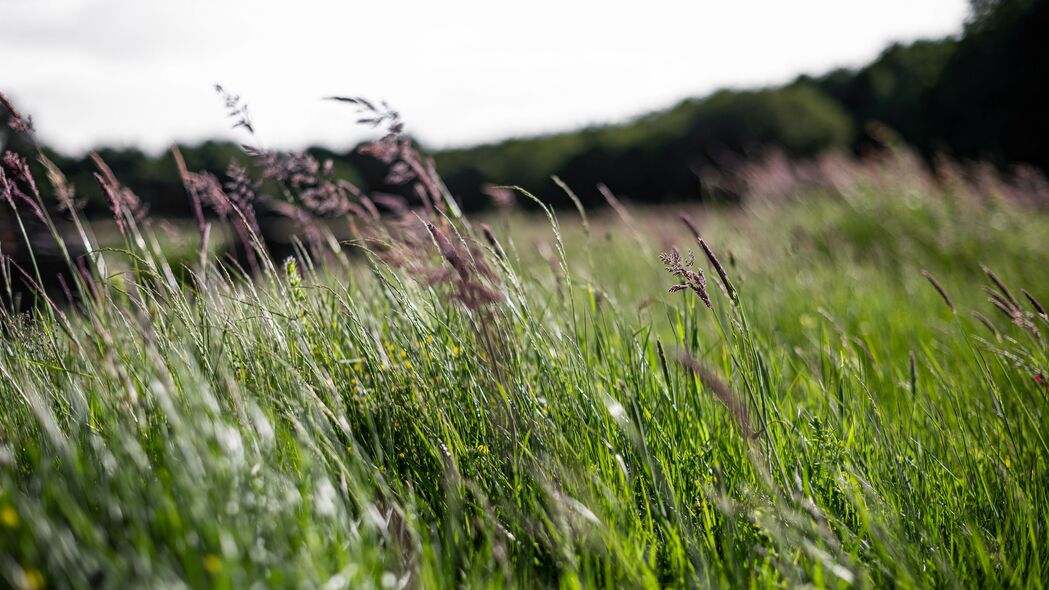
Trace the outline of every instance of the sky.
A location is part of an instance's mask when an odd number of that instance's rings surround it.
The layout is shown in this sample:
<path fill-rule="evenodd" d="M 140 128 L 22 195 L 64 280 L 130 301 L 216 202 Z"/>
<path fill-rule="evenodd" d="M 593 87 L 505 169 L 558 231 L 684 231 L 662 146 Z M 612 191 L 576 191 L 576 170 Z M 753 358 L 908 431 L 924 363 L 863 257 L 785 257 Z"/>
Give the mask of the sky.
<path fill-rule="evenodd" d="M 966 0 L 646 0 L 634 2 L 576 0 L 482 1 L 450 0 L 298 0 L 291 2 L 245 0 L 0 0 L 0 90 L 32 116 L 41 140 L 70 154 L 101 146 L 136 146 L 156 152 L 175 142 L 195 142 L 211 138 L 244 140 L 243 131 L 233 131 L 214 86 L 217 82 L 246 99 L 262 145 L 291 149 L 314 145 L 347 148 L 371 134 L 355 124 L 355 113 L 348 105 L 320 100 L 329 95 L 352 95 L 387 101 L 401 112 L 409 132 L 433 149 L 617 122 L 719 89 L 775 85 L 802 73 L 820 74 L 835 67 L 863 65 L 892 42 L 958 34 L 967 15 Z"/>

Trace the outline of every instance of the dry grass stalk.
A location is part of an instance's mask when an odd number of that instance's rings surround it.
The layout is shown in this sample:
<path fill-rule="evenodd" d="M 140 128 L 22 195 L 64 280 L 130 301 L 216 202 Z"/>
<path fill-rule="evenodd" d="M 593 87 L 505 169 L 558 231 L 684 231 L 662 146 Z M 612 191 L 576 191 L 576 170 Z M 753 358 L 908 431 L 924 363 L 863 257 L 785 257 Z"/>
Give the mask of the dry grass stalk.
<path fill-rule="evenodd" d="M 718 275 L 720 279 L 722 287 L 730 298 L 735 302 L 737 301 L 737 293 L 724 268 L 716 256 L 702 237 L 697 239 L 707 259 Z"/>
<path fill-rule="evenodd" d="M 92 151 L 89 155 L 99 172 L 92 173 L 108 203 L 114 218 L 122 234 L 126 235 L 128 221 L 140 222 L 146 218 L 146 208 L 136 194 L 128 188 L 122 185 L 111 170 L 98 153 Z"/>
<path fill-rule="evenodd" d="M 988 330 L 994 335 L 996 339 L 999 337 L 999 333 L 989 318 L 988 318 L 983 314 L 977 311 L 973 311 L 972 316 L 984 326 Z"/>
<path fill-rule="evenodd" d="M 1043 305 L 1030 293 L 1024 289 L 1020 290 L 1028 300 L 1037 313 L 1037 315 L 1045 321 L 1049 321 L 1049 315 Z"/>
<path fill-rule="evenodd" d="M 688 228 L 694 239 L 699 240 L 701 236 L 697 222 L 691 215 L 685 212 L 679 212 L 679 218 L 686 226 Z"/>
<path fill-rule="evenodd" d="M 443 231 L 430 222 L 425 222 L 426 227 L 441 255 L 455 272 L 453 277 L 441 272 L 433 274 L 428 282 L 433 283 L 451 281 L 456 289 L 454 297 L 471 310 L 476 310 L 488 304 L 503 300 L 503 295 L 486 285 L 481 276 L 494 276 L 479 257 L 480 252 L 472 252 L 449 239 Z"/>
<path fill-rule="evenodd" d="M 16 201 L 25 204 L 39 221 L 46 224 L 45 214 L 39 205 L 39 193 L 26 160 L 14 152 L 9 151 L 4 153 L 0 167 L 0 198 L 8 202 L 12 208 L 16 208 Z M 28 188 L 28 194 L 20 185 Z"/>
<path fill-rule="evenodd" d="M 921 273 L 933 287 L 937 292 L 951 311 L 955 313 L 955 306 L 945 290 L 935 277 L 929 272 L 924 269 Z"/>
<path fill-rule="evenodd" d="M 1023 310 L 1016 299 L 1001 280 L 986 266 L 981 266 L 983 270 L 996 288 L 984 287 L 984 291 L 988 294 L 990 303 L 1017 326 L 1030 332 L 1037 337 L 1041 335 L 1035 323 L 1031 319 L 1035 315 Z M 1040 303 L 1029 296 L 1037 311 L 1041 308 Z"/>
<path fill-rule="evenodd" d="M 495 235 L 493 230 L 489 224 L 485 223 L 481 223 L 480 225 L 483 234 L 490 246 L 499 258 L 504 260 L 506 259 L 506 255 L 500 243 Z"/>
<path fill-rule="evenodd" d="M 1005 297 L 1011 305 L 1012 307 L 1019 308 L 1019 305 L 1017 300 L 1011 293 L 1005 285 L 994 272 L 990 270 L 987 266 L 981 265 L 981 268 L 988 277 L 997 288 Z"/>
<path fill-rule="evenodd" d="M 757 434 L 749 412 L 743 403 L 737 399 L 729 386 L 713 371 L 698 361 L 686 352 L 678 354 L 678 361 L 698 376 L 700 380 L 727 408 L 740 430 L 748 440 L 756 440 Z"/>
<path fill-rule="evenodd" d="M 0 93 L 0 105 L 9 112 L 10 118 L 8 125 L 12 130 L 18 133 L 31 133 L 33 129 L 32 121 L 30 117 L 24 116 L 18 111 L 10 100 L 2 93 Z"/>

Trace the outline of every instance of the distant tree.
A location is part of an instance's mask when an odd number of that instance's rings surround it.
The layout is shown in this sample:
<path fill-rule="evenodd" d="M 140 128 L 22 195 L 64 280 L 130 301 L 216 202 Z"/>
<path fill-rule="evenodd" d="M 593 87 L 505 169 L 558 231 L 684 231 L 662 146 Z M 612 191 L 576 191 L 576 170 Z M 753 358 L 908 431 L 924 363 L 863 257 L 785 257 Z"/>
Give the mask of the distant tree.
<path fill-rule="evenodd" d="M 1049 76 L 1045 72 L 1045 59 L 1049 54 L 1049 0 L 981 0 L 973 3 L 974 14 L 958 47 L 945 66 L 940 83 L 930 97 L 925 114 L 936 132 L 940 147 L 961 156 L 972 157 L 988 157 L 1000 162 L 1027 162 L 1049 170 Z"/>
<path fill-rule="evenodd" d="M 555 174 L 577 190 L 584 203 L 604 202 L 594 188 L 599 181 L 639 201 L 657 201 L 700 197 L 702 190 L 697 173 L 700 169 L 772 147 L 798 157 L 809 156 L 829 148 L 847 146 L 851 141 L 854 131 L 848 115 L 839 104 L 811 84 L 796 84 L 785 88 L 750 91 L 722 91 L 703 99 L 685 101 L 668 110 L 643 116 L 628 124 L 586 130 L 579 132 L 512 141 L 437 155 L 438 163 L 452 189 L 467 196 L 469 202 L 481 200 L 479 179 L 497 183 L 520 184 L 559 205 L 570 206 L 570 202 L 549 180 Z"/>
<path fill-rule="evenodd" d="M 932 151 L 938 131 L 931 126 L 927 111 L 931 93 L 939 86 L 944 69 L 957 47 L 957 42 L 951 39 L 919 41 L 907 45 L 895 44 L 883 51 L 875 61 L 858 70 L 838 69 L 816 79 L 801 77 L 800 82 L 810 81 L 839 102 L 848 113 L 858 134 L 856 138 L 858 148 L 877 143 L 877 139 L 863 132 L 873 122 L 890 127 L 906 141 L 924 151 Z"/>

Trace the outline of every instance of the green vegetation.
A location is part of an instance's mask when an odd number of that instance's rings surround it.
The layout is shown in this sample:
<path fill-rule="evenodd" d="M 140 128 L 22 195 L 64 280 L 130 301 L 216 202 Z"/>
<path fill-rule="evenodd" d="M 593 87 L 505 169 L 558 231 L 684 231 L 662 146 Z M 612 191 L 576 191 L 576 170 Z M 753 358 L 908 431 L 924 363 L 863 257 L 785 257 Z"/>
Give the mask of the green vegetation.
<path fill-rule="evenodd" d="M 1032 168 L 1001 175 L 993 165 L 1026 160 L 1044 168 L 1044 78 L 1035 67 L 1048 3 L 1026 0 L 978 1 L 963 38 L 892 47 L 870 66 L 763 90 L 720 92 L 622 125 L 437 154 L 447 184 L 415 149 L 395 114 L 359 98 L 343 98 L 391 132 L 363 151 L 280 154 L 213 142 L 155 159 L 126 149 L 74 161 L 36 148 L 26 119 L 1 99 L 0 122 L 14 132 L 0 167 L 0 586 L 22 589 L 156 587 L 228 588 L 657 587 L 1041 587 L 1049 565 L 1049 319 L 1041 302 L 1049 301 L 1049 184 Z M 463 214 L 486 204 L 477 187 L 491 181 L 523 184 L 499 213 Z M 925 163 L 943 147 L 963 156 L 991 155 L 990 164 L 972 166 L 941 158 L 933 174 Z M 687 215 L 655 204 L 701 194 L 736 201 L 688 206 Z M 225 97 L 240 127 L 252 128 L 236 98 Z M 883 144 L 862 162 L 827 149 L 865 150 Z M 895 137 L 916 145 L 916 155 L 898 149 Z M 646 206 L 623 206 L 615 192 Z"/>
<path fill-rule="evenodd" d="M 664 271 L 659 252 L 700 248 L 670 211 L 640 209 L 610 213 L 493 216 L 491 230 L 454 213 L 371 223 L 356 242 L 269 266 L 251 282 L 213 260 L 193 262 L 190 283 L 178 283 L 148 223 L 125 215 L 126 244 L 93 254 L 93 283 L 80 280 L 86 297 L 75 309 L 40 304 L 34 316 L 4 314 L 0 327 L 0 580 L 15 588 L 144 586 L 381 588 L 524 587 L 1039 586 L 1049 564 L 1049 406 L 1046 385 L 1048 319 L 1033 312 L 1034 299 L 1049 300 L 1049 217 L 1017 203 L 1004 185 L 935 184 L 903 157 L 861 166 L 844 159 L 822 163 L 834 176 L 794 184 L 779 171 L 780 196 L 751 189 L 744 209 L 692 210 L 703 236 L 725 265 L 728 289 L 700 253 L 712 309 L 693 291 L 666 293 L 679 279 Z M 942 285 L 949 306 L 922 274 L 924 269 Z"/>

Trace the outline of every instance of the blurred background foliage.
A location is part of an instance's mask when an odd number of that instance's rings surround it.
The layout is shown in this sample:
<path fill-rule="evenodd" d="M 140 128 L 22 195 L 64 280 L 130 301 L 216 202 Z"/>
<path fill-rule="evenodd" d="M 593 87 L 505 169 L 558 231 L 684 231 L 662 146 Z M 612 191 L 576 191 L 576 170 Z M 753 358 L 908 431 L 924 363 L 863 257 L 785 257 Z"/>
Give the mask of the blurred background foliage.
<path fill-rule="evenodd" d="M 818 76 L 801 76 L 782 87 L 721 91 L 636 118 L 631 122 L 433 153 L 440 173 L 466 209 L 477 210 L 491 203 L 483 188 L 486 184 L 523 186 L 558 207 L 571 204 L 550 178 L 556 175 L 574 189 L 587 206 L 604 203 L 595 185 L 603 182 L 616 193 L 640 204 L 736 196 L 714 192 L 704 178 L 773 148 L 798 159 L 833 149 L 846 149 L 860 155 L 882 148 L 887 141 L 904 141 L 930 161 L 936 154 L 990 162 L 1004 169 L 1020 162 L 1049 171 L 1049 79 L 1041 62 L 1049 52 L 1045 31 L 1049 30 L 1049 0 L 972 0 L 972 15 L 960 37 L 892 45 L 870 64 L 857 69 L 840 69 Z M 189 217 L 189 204 L 170 153 L 148 154 L 135 149 L 99 149 L 99 153 L 120 179 L 146 201 L 153 216 Z M 320 161 L 331 159 L 337 176 L 356 182 L 367 192 L 400 193 L 403 188 L 385 183 L 385 166 L 356 150 L 338 151 L 318 147 L 306 150 Z M 90 174 L 96 169 L 88 157 L 57 154 L 45 147 L 44 151 L 63 170 L 88 204 L 87 214 L 105 214 L 105 204 Z M 224 175 L 231 159 L 248 160 L 243 150 L 235 143 L 210 141 L 194 146 L 180 146 L 190 169 Z M 0 143 L 29 155 L 34 149 L 29 139 L 9 134 Z M 0 106 L 0 120 L 9 116 Z"/>

